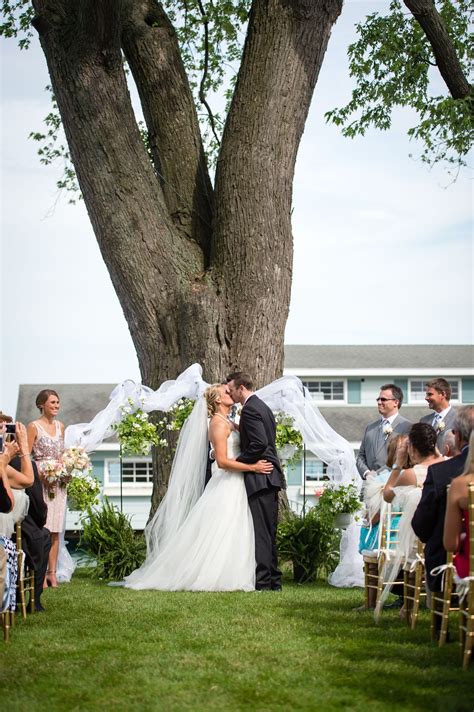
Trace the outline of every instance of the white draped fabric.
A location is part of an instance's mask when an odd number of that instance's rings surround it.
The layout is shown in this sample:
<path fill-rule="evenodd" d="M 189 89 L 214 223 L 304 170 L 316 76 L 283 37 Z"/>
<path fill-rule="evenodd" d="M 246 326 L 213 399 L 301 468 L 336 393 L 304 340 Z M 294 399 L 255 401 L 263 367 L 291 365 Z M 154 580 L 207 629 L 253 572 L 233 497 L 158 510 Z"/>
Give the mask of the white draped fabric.
<path fill-rule="evenodd" d="M 134 407 L 140 407 L 147 413 L 155 410 L 167 411 L 182 398 L 197 400 L 197 404 L 181 431 L 167 493 L 146 530 L 148 549 L 162 545 L 173 532 L 180 526 L 203 491 L 207 449 L 207 432 L 203 431 L 205 421 L 197 411 L 204 406 L 204 399 L 199 399 L 208 384 L 202 379 L 202 367 L 194 363 L 175 380 L 166 381 L 156 391 L 127 379 L 112 391 L 108 405 L 90 423 L 68 426 L 65 435 L 66 447 L 79 446 L 90 452 L 113 434 L 112 426 L 121 420 L 121 407 L 132 403 Z M 331 428 L 313 402 L 308 390 L 303 387 L 300 380 L 293 376 L 285 376 L 257 391 L 257 395 L 274 411 L 282 411 L 294 418 L 295 425 L 301 432 L 307 448 L 328 465 L 327 473 L 331 481 L 337 484 L 355 483 L 358 487 L 360 481 L 357 471 L 353 451 L 349 443 Z M 336 586 L 363 585 L 362 559 L 357 550 L 358 527 L 352 525 L 344 532 L 341 547 L 341 561 L 329 581 Z"/>

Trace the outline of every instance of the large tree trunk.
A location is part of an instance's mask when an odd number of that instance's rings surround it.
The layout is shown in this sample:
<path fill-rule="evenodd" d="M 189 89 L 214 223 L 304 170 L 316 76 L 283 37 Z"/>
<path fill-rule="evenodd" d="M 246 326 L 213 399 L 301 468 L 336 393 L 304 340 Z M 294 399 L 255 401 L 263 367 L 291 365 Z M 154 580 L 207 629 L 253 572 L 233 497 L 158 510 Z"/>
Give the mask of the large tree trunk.
<path fill-rule="evenodd" d="M 173 28 L 160 4 L 150 0 L 32 0 L 37 15 L 34 24 L 39 33 L 78 179 L 97 239 L 123 309 L 137 352 L 143 382 L 154 388 L 198 360 L 203 366 L 206 381 L 220 380 L 229 368 L 239 366 L 253 373 L 258 386 L 270 381 L 282 373 L 284 332 L 289 306 L 292 264 L 291 201 L 295 160 L 307 113 L 332 26 L 341 10 L 343 0 L 254 0 L 237 87 L 223 137 L 214 194 L 209 179 L 194 106 Z M 136 124 L 122 64 L 122 49 L 126 55 L 139 92 L 150 137 L 153 160 L 152 165 Z M 153 497 L 153 507 L 163 494 L 167 469 L 160 468 Z"/>

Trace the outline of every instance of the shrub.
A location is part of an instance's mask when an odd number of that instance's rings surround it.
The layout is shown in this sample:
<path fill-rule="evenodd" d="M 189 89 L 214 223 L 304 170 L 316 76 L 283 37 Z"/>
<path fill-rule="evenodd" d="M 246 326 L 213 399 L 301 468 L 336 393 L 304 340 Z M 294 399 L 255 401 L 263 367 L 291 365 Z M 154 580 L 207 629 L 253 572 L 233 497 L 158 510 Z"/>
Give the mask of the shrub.
<path fill-rule="evenodd" d="M 80 542 L 86 545 L 88 554 L 96 559 L 97 565 L 93 572 L 93 577 L 120 581 L 143 563 L 146 555 L 146 543 L 143 535 L 136 534 L 131 525 L 129 517 L 121 512 L 106 499 L 102 509 L 96 511 L 88 507 L 87 514 L 82 518 L 83 528 Z"/>
<path fill-rule="evenodd" d="M 327 576 L 337 566 L 339 554 L 338 550 L 340 534 L 334 529 L 332 521 L 319 513 L 319 507 L 313 507 L 304 516 L 295 514 L 292 510 L 286 510 L 278 526 L 277 533 L 277 546 L 281 560 L 288 560 L 293 563 L 294 575 L 295 580 L 301 583 L 313 581 L 319 576 Z"/>

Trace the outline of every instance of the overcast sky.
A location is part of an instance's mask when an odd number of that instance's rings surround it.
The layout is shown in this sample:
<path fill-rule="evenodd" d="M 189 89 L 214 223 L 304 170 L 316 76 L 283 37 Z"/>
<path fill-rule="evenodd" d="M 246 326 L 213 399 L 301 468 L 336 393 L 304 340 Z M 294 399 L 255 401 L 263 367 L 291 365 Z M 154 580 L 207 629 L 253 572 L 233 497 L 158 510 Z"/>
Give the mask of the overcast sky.
<path fill-rule="evenodd" d="M 471 343 L 473 334 L 473 262 L 471 181 L 467 170 L 453 186 L 444 169 L 429 169 L 409 155 L 420 156 L 421 148 L 408 141 L 406 130 L 415 120 L 409 111 L 398 111 L 391 132 L 371 132 L 364 138 L 345 140 L 336 127 L 324 124 L 324 112 L 347 101 L 352 84 L 347 71 L 346 47 L 354 39 L 354 23 L 376 8 L 384 9 L 386 2 L 348 0 L 334 29 L 320 75 L 298 157 L 294 188 L 293 224 L 295 245 L 294 278 L 286 344 Z M 19 383 L 53 384 L 91 382 L 118 382 L 126 378 L 139 379 L 138 367 L 128 329 L 97 246 L 83 203 L 72 207 L 54 188 L 62 170 L 42 167 L 36 155 L 37 146 L 27 138 L 30 130 L 40 130 L 49 108 L 45 87 L 49 82 L 45 62 L 36 38 L 29 52 L 20 52 L 13 40 L 1 42 L 2 76 L 2 218 L 0 410 L 14 412 Z"/>

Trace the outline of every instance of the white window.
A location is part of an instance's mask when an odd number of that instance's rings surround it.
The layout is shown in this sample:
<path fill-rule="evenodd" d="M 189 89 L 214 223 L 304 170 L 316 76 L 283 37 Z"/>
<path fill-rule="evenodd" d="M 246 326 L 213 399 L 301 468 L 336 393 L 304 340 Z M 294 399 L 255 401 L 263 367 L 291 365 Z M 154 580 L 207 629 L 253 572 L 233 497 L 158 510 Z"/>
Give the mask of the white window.
<path fill-rule="evenodd" d="M 424 403 L 425 399 L 425 386 L 427 381 L 432 379 L 428 379 L 422 380 L 410 380 L 409 385 L 409 401 L 412 403 Z M 459 379 L 446 379 L 450 385 L 452 390 L 451 397 L 451 403 L 459 403 L 461 400 L 461 385 Z"/>
<path fill-rule="evenodd" d="M 343 380 L 312 380 L 310 381 L 303 381 L 303 385 L 307 387 L 312 397 L 315 401 L 320 403 L 329 402 L 335 402 L 342 403 L 346 402 L 346 382 Z"/>
<path fill-rule="evenodd" d="M 140 458 L 132 460 L 124 459 L 122 465 L 122 481 L 123 485 L 136 485 L 140 486 L 152 484 L 153 480 L 153 471 L 151 459 Z M 105 484 L 112 485 L 120 485 L 120 459 L 111 459 L 105 461 Z"/>
<path fill-rule="evenodd" d="M 316 483 L 328 478 L 326 478 L 327 464 L 317 458 L 311 457 L 310 458 L 306 457 L 304 461 L 303 471 L 303 475 L 305 478 L 307 483 Z"/>

